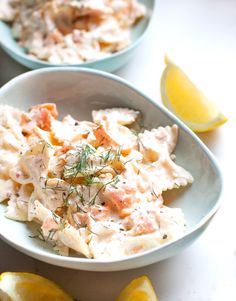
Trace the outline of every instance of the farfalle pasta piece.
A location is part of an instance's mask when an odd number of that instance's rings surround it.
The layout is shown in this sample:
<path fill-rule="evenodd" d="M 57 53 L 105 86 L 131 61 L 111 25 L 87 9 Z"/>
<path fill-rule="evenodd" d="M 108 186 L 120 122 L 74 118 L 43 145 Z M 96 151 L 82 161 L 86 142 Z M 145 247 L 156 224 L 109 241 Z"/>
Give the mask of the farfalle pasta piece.
<path fill-rule="evenodd" d="M 107 123 L 112 122 L 122 125 L 130 125 L 134 123 L 137 119 L 140 113 L 137 111 L 125 108 L 111 108 L 113 109 L 109 109 L 94 111 L 92 111 L 92 117 L 94 122 L 98 124 L 103 124 L 103 122 Z"/>
<path fill-rule="evenodd" d="M 138 138 L 139 146 L 140 151 L 144 156 L 145 161 L 150 162 L 154 162 L 158 160 L 160 158 L 170 155 L 173 151 L 176 145 L 178 136 L 178 129 L 177 125 L 173 125 L 172 127 L 168 126 L 164 127 L 158 127 L 157 129 L 153 129 L 150 131 L 146 130 L 142 133 L 138 134 Z"/>
<path fill-rule="evenodd" d="M 11 169 L 17 165 L 19 159 L 19 155 L 8 150 L 0 149 L 0 177 L 3 177 L 4 179 L 8 179 L 10 174 Z"/>
<path fill-rule="evenodd" d="M 1 105 L 0 108 L 0 178 L 9 179 L 10 177 L 10 172 L 12 168 L 16 165 L 19 159 L 21 153 L 27 145 L 27 142 L 21 131 L 20 121 L 22 112 L 18 110 L 8 106 Z"/>
<path fill-rule="evenodd" d="M 41 188 L 42 188 L 39 194 L 38 195 L 42 201 L 42 202 L 46 208 L 52 211 L 56 211 L 58 207 L 59 208 L 62 207 L 65 200 L 68 196 L 70 189 L 70 184 L 61 179 L 55 178 L 41 178 L 40 180 Z M 43 201 L 47 199 L 47 202 Z"/>
<path fill-rule="evenodd" d="M 13 194 L 17 191 L 16 186 L 16 184 L 10 179 L 1 179 L 0 177 L 0 202 L 2 202 L 10 198 L 12 194 Z"/>
<path fill-rule="evenodd" d="M 65 145 L 71 144 L 75 145 L 79 144 L 83 141 L 85 141 L 89 134 L 93 132 L 93 130 L 97 127 L 95 123 L 83 121 L 82 122 L 74 120 L 71 116 L 66 116 L 63 120 L 62 122 L 61 122 L 57 120 L 52 121 L 51 126 L 51 132 L 54 138 L 58 144 Z"/>
<path fill-rule="evenodd" d="M 128 149 L 137 148 L 138 144 L 136 135 L 126 126 L 128 125 L 132 125 L 137 119 L 139 115 L 139 112 L 130 109 L 122 108 L 114 108 L 110 109 L 95 111 L 92 112 L 93 121 L 101 126 L 95 131 L 95 135 L 97 139 L 103 142 L 103 144 L 109 145 L 120 146 L 124 149 Z"/>
<path fill-rule="evenodd" d="M 56 237 L 54 238 L 58 237 L 58 240 L 66 246 L 82 254 L 87 257 L 90 257 L 90 252 L 88 246 L 81 235 L 80 234 L 75 228 L 68 224 L 61 224 L 61 221 L 59 216 L 53 216 L 51 211 L 45 208 L 40 202 L 36 200 L 35 203 L 35 219 L 39 221 L 42 223 L 42 227 L 41 227 L 44 232 L 44 234 L 46 237 L 50 230 L 52 230 L 56 231 Z"/>
<path fill-rule="evenodd" d="M 11 219 L 19 221 L 29 221 L 28 217 L 28 213 L 29 201 L 33 192 L 33 186 L 30 184 L 26 184 L 21 186 L 19 190 L 14 194 L 14 193 L 11 194 L 6 211 L 5 216 Z"/>
<path fill-rule="evenodd" d="M 26 142 L 22 134 L 21 140 L 16 137 L 13 131 L 7 128 L 7 124 L 6 127 L 0 126 L 0 148 L 8 151 L 12 151 L 13 153 L 17 153 L 22 149 Z"/>
<path fill-rule="evenodd" d="M 193 182 L 193 178 L 191 174 L 183 168 L 178 165 L 172 161 L 170 157 L 165 157 L 150 165 L 146 166 L 142 165 L 140 169 L 140 174 L 144 180 L 150 179 L 150 189 L 153 190 L 153 193 L 158 195 L 162 193 L 163 191 L 170 190 L 175 188 L 179 188 L 181 186 L 185 186 Z"/>
<path fill-rule="evenodd" d="M 48 173 L 48 169 L 50 158 L 53 154 L 54 150 L 53 151 L 52 146 L 47 143 L 43 141 L 38 141 L 38 142 L 31 146 L 30 147 L 24 154 L 21 158 L 19 164 L 28 175 L 32 182 L 37 182 L 38 184 L 39 179 L 43 177 L 46 178 Z"/>
<path fill-rule="evenodd" d="M 20 123 L 21 123 L 21 117 L 23 112 L 19 110 L 9 106 L 5 105 L 0 105 L 0 125 L 6 129 L 14 135 L 17 140 L 21 141 L 23 140 L 24 142 L 24 137 L 22 134 Z"/>

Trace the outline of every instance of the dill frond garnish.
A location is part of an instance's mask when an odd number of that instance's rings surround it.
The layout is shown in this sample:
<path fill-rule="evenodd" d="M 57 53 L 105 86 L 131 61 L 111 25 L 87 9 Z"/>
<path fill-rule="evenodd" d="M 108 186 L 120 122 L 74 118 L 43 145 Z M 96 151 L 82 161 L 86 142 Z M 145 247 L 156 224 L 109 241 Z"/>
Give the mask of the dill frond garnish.
<path fill-rule="evenodd" d="M 139 151 L 140 153 L 141 147 L 144 149 L 146 149 L 142 142 L 143 141 L 141 141 L 139 136 L 137 136 L 138 152 Z"/>
<path fill-rule="evenodd" d="M 97 197 L 102 190 L 106 190 L 105 189 L 108 185 L 112 185 L 114 187 L 120 180 L 117 175 L 116 177 L 115 177 L 111 180 L 107 182 L 102 184 L 102 185 L 98 190 L 91 200 L 90 199 L 89 205 L 94 205 Z"/>
<path fill-rule="evenodd" d="M 68 223 L 66 219 L 56 214 L 56 209 L 55 211 L 51 211 L 52 215 L 53 218 L 56 223 L 59 224 L 60 228 L 60 230 L 64 229 Z"/>
<path fill-rule="evenodd" d="M 54 239 L 53 238 L 57 231 L 56 229 L 51 229 L 50 231 L 49 229 L 48 237 L 47 235 L 46 241 L 50 241 Z"/>
<path fill-rule="evenodd" d="M 64 192 L 62 191 L 66 191 L 66 189 L 61 186 L 60 187 L 60 183 L 59 185 L 60 181 L 58 178 L 56 185 L 54 186 L 49 186 L 48 183 L 49 179 L 48 176 L 45 180 L 44 185 L 45 186 L 41 188 L 44 190 L 48 190 L 47 189 L 49 190 L 60 191 Z"/>
<path fill-rule="evenodd" d="M 111 148 L 101 153 L 96 153 L 96 149 L 88 144 L 84 144 L 77 148 L 76 152 L 68 155 L 73 163 L 72 164 L 68 163 L 64 166 L 63 176 L 65 180 L 70 182 L 73 185 L 77 184 L 81 184 L 86 186 L 97 185 L 101 182 L 98 176 L 104 169 L 109 168 L 113 170 L 115 174 L 119 174 L 121 170 L 125 167 L 121 161 L 121 148 L 115 151 Z"/>
<path fill-rule="evenodd" d="M 115 157 L 112 151 L 112 147 L 110 147 L 109 150 L 105 151 L 100 155 L 101 160 L 101 164 L 102 162 L 105 163 L 106 163 L 115 159 L 113 158 Z"/>
<path fill-rule="evenodd" d="M 44 242 L 50 242 L 54 239 L 53 238 L 57 231 L 58 230 L 54 229 L 49 230 L 48 235 L 46 236 L 44 235 L 42 230 L 40 228 L 36 230 L 37 234 L 31 236 L 29 235 L 30 238 L 36 238 Z"/>
<path fill-rule="evenodd" d="M 83 184 L 87 186 L 91 186 L 93 185 L 100 184 L 101 182 L 98 178 L 93 176 L 94 175 L 88 175 L 90 176 L 86 176 L 84 179 Z"/>
<path fill-rule="evenodd" d="M 79 222 L 75 217 L 75 213 L 72 213 L 71 216 L 73 220 L 75 225 L 79 228 L 81 227 L 81 224 Z"/>
<path fill-rule="evenodd" d="M 51 211 L 52 213 L 53 220 L 58 224 L 60 221 L 61 219 L 62 218 L 53 211 Z"/>
<path fill-rule="evenodd" d="M 30 238 L 37 238 L 44 242 L 46 241 L 45 236 L 44 236 L 42 231 L 40 228 L 36 230 L 37 234 L 33 235 L 29 235 Z"/>
<path fill-rule="evenodd" d="M 121 159 L 121 147 L 119 146 L 115 156 L 115 160 L 118 161 L 122 160 Z"/>
<path fill-rule="evenodd" d="M 52 150 L 53 146 L 44 140 L 40 140 L 39 143 L 40 144 L 42 144 L 43 145 L 42 150 L 42 154 L 43 154 L 46 147 L 49 148 L 51 148 Z"/>
<path fill-rule="evenodd" d="M 151 195 L 157 198 L 159 198 L 159 196 L 155 190 L 153 186 L 152 185 Z"/>
<path fill-rule="evenodd" d="M 73 155 L 78 159 L 75 163 L 70 166 L 66 165 L 64 168 L 64 170 L 63 175 L 65 179 L 71 178 L 75 178 L 78 174 L 81 174 L 83 176 L 87 176 L 88 174 L 88 167 L 89 167 L 91 163 L 90 156 L 94 154 L 96 150 L 91 146 L 88 144 L 84 144 L 79 147 L 78 146 L 76 153 Z"/>
<path fill-rule="evenodd" d="M 79 200 L 84 207 L 85 201 L 84 196 L 82 192 L 78 192 L 77 197 L 78 195 Z"/>
<path fill-rule="evenodd" d="M 70 183 L 69 189 L 63 200 L 64 213 L 66 213 L 69 206 L 69 200 L 72 195 L 76 197 L 77 201 L 76 200 L 78 211 L 81 211 L 81 207 L 86 205 L 90 206 L 95 204 L 96 199 L 101 191 L 105 189 L 107 185 L 111 185 L 115 188 L 117 188 L 116 185 L 119 181 L 118 174 L 124 169 L 124 165 L 121 160 L 121 150 L 120 146 L 116 151 L 111 146 L 109 149 L 102 152 L 97 151 L 95 148 L 88 144 L 83 144 L 77 148 L 75 152 L 68 154 L 67 159 L 67 163 L 64 168 L 63 174 L 64 180 Z M 114 171 L 115 177 L 110 180 L 105 184 L 99 176 L 99 174 L 108 167 L 109 172 Z M 78 185 L 81 187 L 85 186 L 88 187 L 88 199 L 90 200 L 85 200 L 82 192 L 77 190 Z M 95 195 L 91 195 L 90 189 L 93 185 L 97 185 L 98 189 Z"/>
<path fill-rule="evenodd" d="M 174 188 L 180 188 L 182 186 L 180 185 L 176 182 L 174 182 Z"/>

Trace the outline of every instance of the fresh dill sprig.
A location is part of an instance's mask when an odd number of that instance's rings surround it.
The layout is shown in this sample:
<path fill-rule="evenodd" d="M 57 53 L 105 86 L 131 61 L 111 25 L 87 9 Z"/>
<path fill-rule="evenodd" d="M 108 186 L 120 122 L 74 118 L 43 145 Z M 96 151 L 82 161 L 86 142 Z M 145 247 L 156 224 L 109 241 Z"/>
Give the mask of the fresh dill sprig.
<path fill-rule="evenodd" d="M 115 155 L 115 159 L 116 161 L 120 161 L 121 159 L 121 147 L 119 146 L 117 151 Z"/>
<path fill-rule="evenodd" d="M 74 213 L 72 213 L 71 216 L 76 226 L 81 227 L 81 225 L 76 219 L 74 215 L 76 214 Z"/>
<path fill-rule="evenodd" d="M 83 182 L 84 185 L 86 186 L 90 186 L 94 185 L 99 184 L 101 183 L 98 178 L 92 175 L 90 175 L 86 177 L 85 178 Z"/>
<path fill-rule="evenodd" d="M 67 223 L 68 223 L 66 219 L 60 216 L 55 213 L 56 209 L 55 211 L 51 211 L 52 215 L 53 218 L 56 223 L 59 224 L 61 229 L 64 229 L 66 227 Z"/>
<path fill-rule="evenodd" d="M 112 147 L 110 147 L 109 150 L 103 152 L 100 156 L 101 159 L 103 163 L 106 163 L 110 161 L 114 160 L 114 155 L 112 151 Z"/>
<path fill-rule="evenodd" d="M 78 192 L 77 196 L 79 197 L 79 200 L 84 207 L 85 201 L 84 196 L 82 192 Z"/>
<path fill-rule="evenodd" d="M 68 190 L 68 193 L 64 196 L 63 194 L 63 206 L 66 208 L 70 207 L 69 206 L 69 199 L 75 192 L 77 196 L 78 192 L 79 193 L 77 190 L 77 187 L 76 186 L 71 184 Z"/>
<path fill-rule="evenodd" d="M 138 152 L 139 150 L 139 153 L 141 149 L 141 145 L 143 149 L 147 149 L 146 148 L 143 144 L 142 141 L 141 141 L 139 136 L 137 136 Z"/>
<path fill-rule="evenodd" d="M 97 197 L 101 191 L 105 189 L 109 184 L 113 186 L 113 187 L 121 180 L 117 177 L 119 176 L 114 177 L 112 180 L 111 180 L 107 182 L 102 184 L 102 185 L 90 201 L 89 204 L 90 205 L 94 205 Z"/>
<path fill-rule="evenodd" d="M 80 206 L 79 205 L 76 201 L 76 206 L 77 212 L 82 212 L 87 214 L 88 212 L 85 210 Z"/>
<path fill-rule="evenodd" d="M 31 236 L 29 235 L 30 238 L 37 238 L 44 242 L 49 242 L 53 240 L 53 238 L 57 231 L 58 230 L 54 229 L 49 230 L 49 232 L 47 236 L 44 235 L 42 230 L 40 228 L 38 229 L 37 230 L 37 234 Z"/>
<path fill-rule="evenodd" d="M 84 144 L 77 148 L 77 153 L 73 153 L 68 156 L 75 156 L 76 158 L 75 162 L 69 166 L 69 164 L 65 165 L 63 175 L 65 180 L 69 180 L 70 184 L 69 192 L 67 194 L 64 199 L 64 203 L 65 209 L 69 206 L 68 202 L 70 197 L 75 192 L 77 196 L 83 207 L 85 203 L 84 197 L 82 192 L 77 191 L 78 180 L 81 187 L 86 186 L 89 188 L 89 200 L 88 205 L 92 205 L 94 204 L 99 193 L 109 184 L 116 188 L 116 185 L 120 179 L 116 176 L 120 173 L 116 169 L 117 162 L 121 162 L 121 146 L 116 151 L 112 147 L 102 153 L 96 154 L 96 149 L 88 144 Z M 98 175 L 103 169 L 108 167 L 113 169 L 116 175 L 112 180 L 104 184 L 98 176 Z M 90 187 L 93 185 L 99 185 L 100 187 L 91 200 L 90 198 Z M 99 162 L 98 166 L 94 165 L 94 162 Z M 79 175 L 79 179 L 75 178 Z M 78 206 L 79 211 L 81 206 Z"/>
<path fill-rule="evenodd" d="M 49 148 L 53 149 L 51 148 L 53 148 L 52 145 L 47 142 L 43 140 L 39 141 L 39 143 L 43 145 L 42 150 L 42 154 L 43 154 L 46 147 Z"/>
<path fill-rule="evenodd" d="M 29 235 L 30 238 L 37 238 L 44 242 L 46 241 L 45 237 L 41 229 L 40 228 L 36 230 L 37 234 L 33 235 Z"/>
<path fill-rule="evenodd" d="M 152 185 L 151 195 L 152 195 L 157 198 L 159 198 L 159 196 L 156 192 L 153 186 Z"/>
<path fill-rule="evenodd" d="M 82 146 L 77 149 L 77 153 L 74 155 L 79 158 L 78 159 L 72 166 L 65 166 L 63 174 L 64 176 L 64 178 L 74 178 L 79 174 L 81 174 L 83 176 L 87 176 L 88 174 L 88 168 L 90 164 L 90 156 L 94 154 L 96 150 L 91 146 L 87 144 L 83 144 Z"/>
<path fill-rule="evenodd" d="M 58 224 L 60 222 L 61 218 L 60 216 L 55 213 L 55 211 L 51 211 L 52 213 L 53 220 Z"/>
<path fill-rule="evenodd" d="M 97 176 L 101 171 L 107 167 L 112 168 L 117 175 L 118 171 L 111 165 L 115 162 L 121 162 L 121 150 L 120 146 L 116 152 L 111 148 L 96 156 L 96 151 L 93 147 L 88 144 L 83 144 L 85 145 L 80 146 L 75 154 L 70 154 L 78 158 L 74 164 L 70 165 L 66 165 L 64 168 L 64 172 L 63 174 L 65 179 L 70 179 L 70 183 L 74 183 L 77 176 L 79 175 L 83 178 L 82 180 L 82 184 L 88 186 L 99 184 L 100 182 Z M 100 161 L 100 166 L 94 166 L 94 161 Z"/>
<path fill-rule="evenodd" d="M 176 182 L 174 182 L 174 188 L 180 188 L 182 186 L 180 185 Z"/>
<path fill-rule="evenodd" d="M 48 237 L 47 235 L 46 241 L 52 241 L 55 234 L 56 234 L 57 230 L 55 229 L 51 229 L 50 231 L 49 229 Z"/>
<path fill-rule="evenodd" d="M 67 190 L 59 185 L 60 181 L 58 178 L 57 182 L 55 186 L 48 186 L 48 184 L 49 178 L 47 177 L 45 178 L 44 187 L 41 188 L 45 190 L 49 189 L 48 190 L 60 191 L 64 192 L 62 191 L 66 191 Z M 41 178 L 43 178 L 42 176 Z"/>

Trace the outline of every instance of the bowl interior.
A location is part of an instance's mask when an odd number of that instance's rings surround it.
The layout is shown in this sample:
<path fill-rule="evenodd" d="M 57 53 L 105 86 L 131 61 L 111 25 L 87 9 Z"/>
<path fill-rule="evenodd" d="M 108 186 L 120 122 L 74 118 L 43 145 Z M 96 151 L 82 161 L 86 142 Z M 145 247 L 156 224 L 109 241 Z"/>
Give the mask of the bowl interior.
<path fill-rule="evenodd" d="M 44 61 L 32 58 L 27 55 L 25 49 L 19 46 L 15 39 L 13 37 L 11 31 L 11 26 L 4 22 L 0 21 L 0 35 L 1 39 L 0 41 L 0 45 L 2 44 L 3 48 L 15 59 L 23 59 L 23 61 L 31 61 L 39 64 L 43 66 L 56 66 L 54 64 Z M 107 61 L 112 57 L 123 53 L 129 50 L 138 42 L 145 32 L 150 22 L 154 7 L 155 3 L 155 0 L 138 0 L 146 6 L 147 10 L 147 16 L 139 22 L 133 27 L 131 29 L 131 42 L 130 46 L 113 55 L 109 57 L 98 61 Z M 78 66 L 90 66 L 91 62 L 80 64 L 75 64 Z"/>
<path fill-rule="evenodd" d="M 179 138 L 175 153 L 177 157 L 176 162 L 191 172 L 194 178 L 194 183 L 186 188 L 178 190 L 174 190 L 170 193 L 165 193 L 165 199 L 169 201 L 169 206 L 182 207 L 187 221 L 188 233 L 200 226 L 212 216 L 218 206 L 218 202 L 221 191 L 221 177 L 220 172 L 211 154 L 194 134 L 189 130 L 177 119 L 165 109 L 154 103 L 142 94 L 128 85 L 122 80 L 114 76 L 92 70 L 67 68 L 55 69 L 46 69 L 24 74 L 4 86 L 0 91 L 0 103 L 14 106 L 23 109 L 27 109 L 31 106 L 43 102 L 56 102 L 60 115 L 70 114 L 80 120 L 91 120 L 91 110 L 112 107 L 127 107 L 136 109 L 141 111 L 145 127 L 149 129 L 160 126 L 171 125 L 175 123 L 180 127 Z M 16 222 L 3 218 L 3 213 L 6 205 L 0 204 L 0 234 L 8 240 L 37 252 L 39 247 L 41 251 L 48 253 L 52 253 L 49 249 L 45 250 L 46 246 L 28 236 L 32 234 L 30 228 L 24 224 Z"/>

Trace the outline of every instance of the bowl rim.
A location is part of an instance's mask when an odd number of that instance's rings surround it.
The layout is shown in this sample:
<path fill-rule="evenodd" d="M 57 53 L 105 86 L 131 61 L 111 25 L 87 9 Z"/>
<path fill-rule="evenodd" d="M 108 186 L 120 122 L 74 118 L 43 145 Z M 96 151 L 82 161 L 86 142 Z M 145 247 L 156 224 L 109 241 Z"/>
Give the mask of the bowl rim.
<path fill-rule="evenodd" d="M 109 56 L 101 59 L 97 59 L 77 64 L 78 63 L 66 64 L 56 64 L 46 61 L 31 57 L 26 53 L 16 52 L 13 48 L 6 45 L 2 39 L 0 41 L 0 46 L 6 51 L 11 54 L 15 55 L 23 60 L 26 60 L 27 62 L 31 62 L 42 66 L 38 68 L 49 67 L 84 67 L 92 67 L 92 65 L 97 64 L 104 64 L 108 61 L 112 59 L 116 59 L 116 58 L 125 54 L 136 48 L 142 41 L 146 36 L 150 28 L 153 18 L 153 13 L 155 9 L 157 0 L 152 0 L 153 2 L 152 8 L 148 13 L 146 19 L 147 17 L 147 23 L 141 35 L 133 42 L 131 40 L 131 43 L 126 47 L 114 53 L 113 53 Z M 6 26 L 10 26 L 4 21 L 0 20 L 0 25 L 2 24 Z M 11 34 L 11 36 L 12 40 L 16 41 L 15 40 Z M 19 47 L 23 49 L 25 48 L 21 47 Z"/>
<path fill-rule="evenodd" d="M 157 109 L 161 111 L 174 122 L 192 138 L 199 145 L 210 161 L 219 180 L 219 193 L 214 205 L 211 209 L 197 224 L 186 231 L 185 234 L 176 240 L 167 243 L 161 246 L 156 247 L 138 254 L 136 254 L 125 257 L 114 259 L 91 259 L 87 258 L 63 256 L 51 253 L 43 253 L 47 252 L 40 249 L 35 251 L 26 247 L 18 245 L 4 236 L 0 229 L 0 238 L 24 253 L 28 254 L 30 253 L 32 257 L 37 258 L 40 256 L 41 261 L 50 262 L 55 265 L 57 261 L 59 266 L 61 262 L 67 262 L 68 264 L 72 264 L 105 265 L 123 263 L 132 261 L 138 258 L 142 258 L 169 247 L 173 245 L 177 242 L 181 242 L 192 235 L 203 227 L 215 214 L 219 209 L 223 201 L 222 194 L 224 187 L 222 174 L 220 170 L 218 161 L 213 154 L 194 132 L 191 130 L 171 112 L 161 104 L 158 103 L 152 99 L 128 81 L 116 75 L 106 72 L 87 68 L 69 67 L 52 67 L 50 68 L 42 68 L 25 72 L 25 73 L 18 75 L 0 88 L 0 105 L 1 103 L 1 97 L 17 83 L 33 75 L 49 73 L 58 73 L 68 72 L 83 73 L 93 75 L 117 82 L 122 85 L 137 93 L 148 102 L 154 105 Z M 75 266 L 74 268 L 80 268 Z"/>

